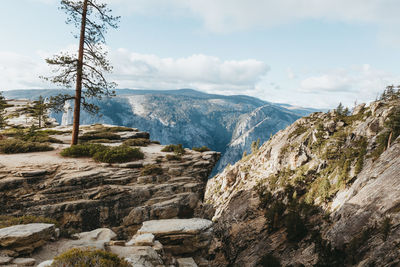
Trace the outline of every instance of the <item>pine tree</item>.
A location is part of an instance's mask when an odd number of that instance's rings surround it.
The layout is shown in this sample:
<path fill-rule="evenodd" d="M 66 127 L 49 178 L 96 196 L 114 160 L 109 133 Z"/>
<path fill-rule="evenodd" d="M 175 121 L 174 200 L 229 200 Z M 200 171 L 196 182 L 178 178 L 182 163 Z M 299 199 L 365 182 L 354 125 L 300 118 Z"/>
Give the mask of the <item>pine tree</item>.
<path fill-rule="evenodd" d="M 39 96 L 39 99 L 33 102 L 33 113 L 34 117 L 38 119 L 38 127 L 41 128 L 42 126 L 42 122 L 46 123 L 47 113 L 46 115 L 49 106 L 46 104 L 44 98 L 41 96 Z"/>
<path fill-rule="evenodd" d="M 260 138 L 258 138 L 257 141 L 253 141 L 251 145 L 251 149 L 253 155 L 255 153 L 259 150 L 260 142 Z"/>
<path fill-rule="evenodd" d="M 338 115 L 343 115 L 344 107 L 341 102 L 340 102 L 336 109 L 335 110 Z"/>
<path fill-rule="evenodd" d="M 5 108 L 7 104 L 7 103 L 4 96 L 3 95 L 1 91 L 0 94 L 0 111 L 3 111 Z"/>
<path fill-rule="evenodd" d="M 81 106 L 85 110 L 91 113 L 98 113 L 99 109 L 97 106 L 89 102 L 89 99 L 94 98 L 100 99 L 105 96 L 107 97 L 116 95 L 112 89 L 117 85 L 112 82 L 108 82 L 104 76 L 104 72 L 109 72 L 113 69 L 107 58 L 107 53 L 104 49 L 105 39 L 105 34 L 109 27 L 114 28 L 118 27 L 119 18 L 111 15 L 112 10 L 107 7 L 107 4 L 94 0 L 61 0 L 61 8 L 68 16 L 66 23 L 73 24 L 76 28 L 81 29 L 79 35 L 74 35 L 79 40 L 79 46 L 78 53 L 62 53 L 46 60 L 48 64 L 55 67 L 55 76 L 43 78 L 55 84 L 71 88 L 75 83 L 75 95 L 61 94 L 50 99 L 52 108 L 60 112 L 67 100 L 74 100 L 74 116 L 71 146 L 77 144 L 78 140 L 80 114 Z"/>
<path fill-rule="evenodd" d="M 2 96 L 2 92 L 0 92 L 0 129 L 4 128 L 7 124 L 6 123 L 6 119 L 4 114 L 4 110 L 6 107 L 7 103 L 3 95 Z"/>

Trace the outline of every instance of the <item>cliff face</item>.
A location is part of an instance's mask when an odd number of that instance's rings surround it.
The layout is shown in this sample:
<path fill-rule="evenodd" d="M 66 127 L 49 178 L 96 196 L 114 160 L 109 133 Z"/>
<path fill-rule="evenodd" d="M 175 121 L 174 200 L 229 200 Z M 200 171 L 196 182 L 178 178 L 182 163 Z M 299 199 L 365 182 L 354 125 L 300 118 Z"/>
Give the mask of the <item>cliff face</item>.
<path fill-rule="evenodd" d="M 226 149 L 223 156 L 217 166 L 216 171 L 219 172 L 223 170 L 228 164 L 232 164 L 241 159 L 244 152 L 251 154 L 251 144 L 259 139 L 261 144 L 268 140 L 271 136 L 280 130 L 285 128 L 298 118 L 298 115 L 279 107 L 268 104 L 257 108 L 251 112 L 240 116 L 233 132 L 231 140 Z"/>
<path fill-rule="evenodd" d="M 400 201 L 400 137 L 400 99 L 394 99 L 389 101 L 375 101 L 368 106 L 360 105 L 348 116 L 339 112 L 316 113 L 298 120 L 292 125 L 279 132 L 256 152 L 242 159 L 234 165 L 227 168 L 208 182 L 205 198 L 206 203 L 213 205 L 216 210 L 215 217 L 214 266 L 278 266 L 273 264 L 289 265 L 322 266 L 391 266 L 399 263 L 400 223 L 399 205 Z"/>
<path fill-rule="evenodd" d="M 202 153 L 189 150 L 179 159 L 166 159 L 167 155 L 173 153 L 161 152 L 163 145 L 151 144 L 141 149 L 145 155 L 143 160 L 135 161 L 122 164 L 100 164 L 88 158 L 64 158 L 59 155 L 60 149 L 68 146 L 63 144 L 55 144 L 55 151 L 23 154 L 0 155 L 0 215 L 12 215 L 16 216 L 29 215 L 43 216 L 58 220 L 61 230 L 67 233 L 90 230 L 102 227 L 111 227 L 122 237 L 128 236 L 139 228 L 143 221 L 158 219 L 181 218 L 190 218 L 199 213 L 201 209 L 205 186 L 208 176 L 219 158 L 219 153 L 210 151 Z M 137 135 L 144 136 L 141 132 L 119 132 L 122 138 L 119 142 Z M 69 129 L 60 128 L 60 135 L 55 136 L 61 140 L 69 138 L 70 134 L 61 134 Z M 156 172 L 143 172 L 147 165 L 155 168 Z M 89 127 L 82 127 L 83 132 L 94 130 Z"/>

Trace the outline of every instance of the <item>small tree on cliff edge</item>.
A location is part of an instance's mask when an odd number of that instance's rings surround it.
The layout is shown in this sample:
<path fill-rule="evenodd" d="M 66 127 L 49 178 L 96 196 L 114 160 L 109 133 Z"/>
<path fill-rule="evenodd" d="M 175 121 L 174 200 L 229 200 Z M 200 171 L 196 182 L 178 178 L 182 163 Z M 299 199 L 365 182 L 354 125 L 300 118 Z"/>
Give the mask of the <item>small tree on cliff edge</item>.
<path fill-rule="evenodd" d="M 75 36 L 79 41 L 79 46 L 78 53 L 62 53 L 46 60 L 47 63 L 55 67 L 54 71 L 55 75 L 51 77 L 42 77 L 55 84 L 71 88 L 75 83 L 75 95 L 61 94 L 50 99 L 50 102 L 53 109 L 61 111 L 65 102 L 69 100 L 74 100 L 74 113 L 72 137 L 71 145 L 76 145 L 78 141 L 80 110 L 81 106 L 85 110 L 91 113 L 97 113 L 100 109 L 95 105 L 87 101 L 91 98 L 101 99 L 104 96 L 111 96 L 115 95 L 114 89 L 117 84 L 108 82 L 104 76 L 103 72 L 110 72 L 112 67 L 106 57 L 107 53 L 104 49 L 105 37 L 108 27 L 114 28 L 118 28 L 119 17 L 111 16 L 111 10 L 107 5 L 96 0 L 62 0 L 60 9 L 65 11 L 68 16 L 66 23 L 72 24 L 78 29 L 80 29 L 80 34 Z"/>

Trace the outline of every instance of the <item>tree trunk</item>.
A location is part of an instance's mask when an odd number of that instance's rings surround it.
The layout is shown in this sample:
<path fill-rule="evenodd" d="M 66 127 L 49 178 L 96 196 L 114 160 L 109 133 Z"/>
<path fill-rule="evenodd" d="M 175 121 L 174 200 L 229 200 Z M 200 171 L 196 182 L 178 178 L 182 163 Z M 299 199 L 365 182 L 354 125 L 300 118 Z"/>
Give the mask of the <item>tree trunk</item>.
<path fill-rule="evenodd" d="M 79 51 L 77 67 L 76 90 L 75 95 L 74 116 L 73 123 L 72 138 L 71 145 L 76 145 L 78 142 L 79 129 L 80 117 L 81 97 L 82 93 L 82 81 L 83 67 L 84 45 L 85 36 L 86 20 L 87 12 L 88 0 L 85 0 L 83 4 L 82 18 L 80 36 Z"/>
<path fill-rule="evenodd" d="M 388 141 L 387 148 L 385 149 L 389 149 L 391 145 L 391 141 L 393 132 L 391 132 L 389 136 Z"/>

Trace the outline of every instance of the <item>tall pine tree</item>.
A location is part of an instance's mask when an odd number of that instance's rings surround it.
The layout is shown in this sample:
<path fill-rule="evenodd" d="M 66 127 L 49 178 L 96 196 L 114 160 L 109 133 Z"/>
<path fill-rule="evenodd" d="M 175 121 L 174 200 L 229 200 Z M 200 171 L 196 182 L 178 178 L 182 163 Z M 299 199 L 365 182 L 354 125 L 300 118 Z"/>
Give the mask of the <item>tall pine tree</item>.
<path fill-rule="evenodd" d="M 50 99 L 52 108 L 60 111 L 67 100 L 74 100 L 74 113 L 72 137 L 71 145 L 76 145 L 78 141 L 80 115 L 81 107 L 91 113 L 96 113 L 100 110 L 97 106 L 91 103 L 89 99 L 94 98 L 100 99 L 104 96 L 113 96 L 116 84 L 112 82 L 108 82 L 103 73 L 112 71 L 112 67 L 107 58 L 107 53 L 104 48 L 105 40 L 105 34 L 108 28 L 118 28 L 119 17 L 111 15 L 112 10 L 108 8 L 106 4 L 96 0 L 61 0 L 61 8 L 68 16 L 66 23 L 73 24 L 76 28 L 81 29 L 79 35 L 74 35 L 79 41 L 79 47 L 77 53 L 62 53 L 46 60 L 47 63 L 54 67 L 54 76 L 43 78 L 55 84 L 70 88 L 75 84 L 75 95 L 61 94 Z"/>

